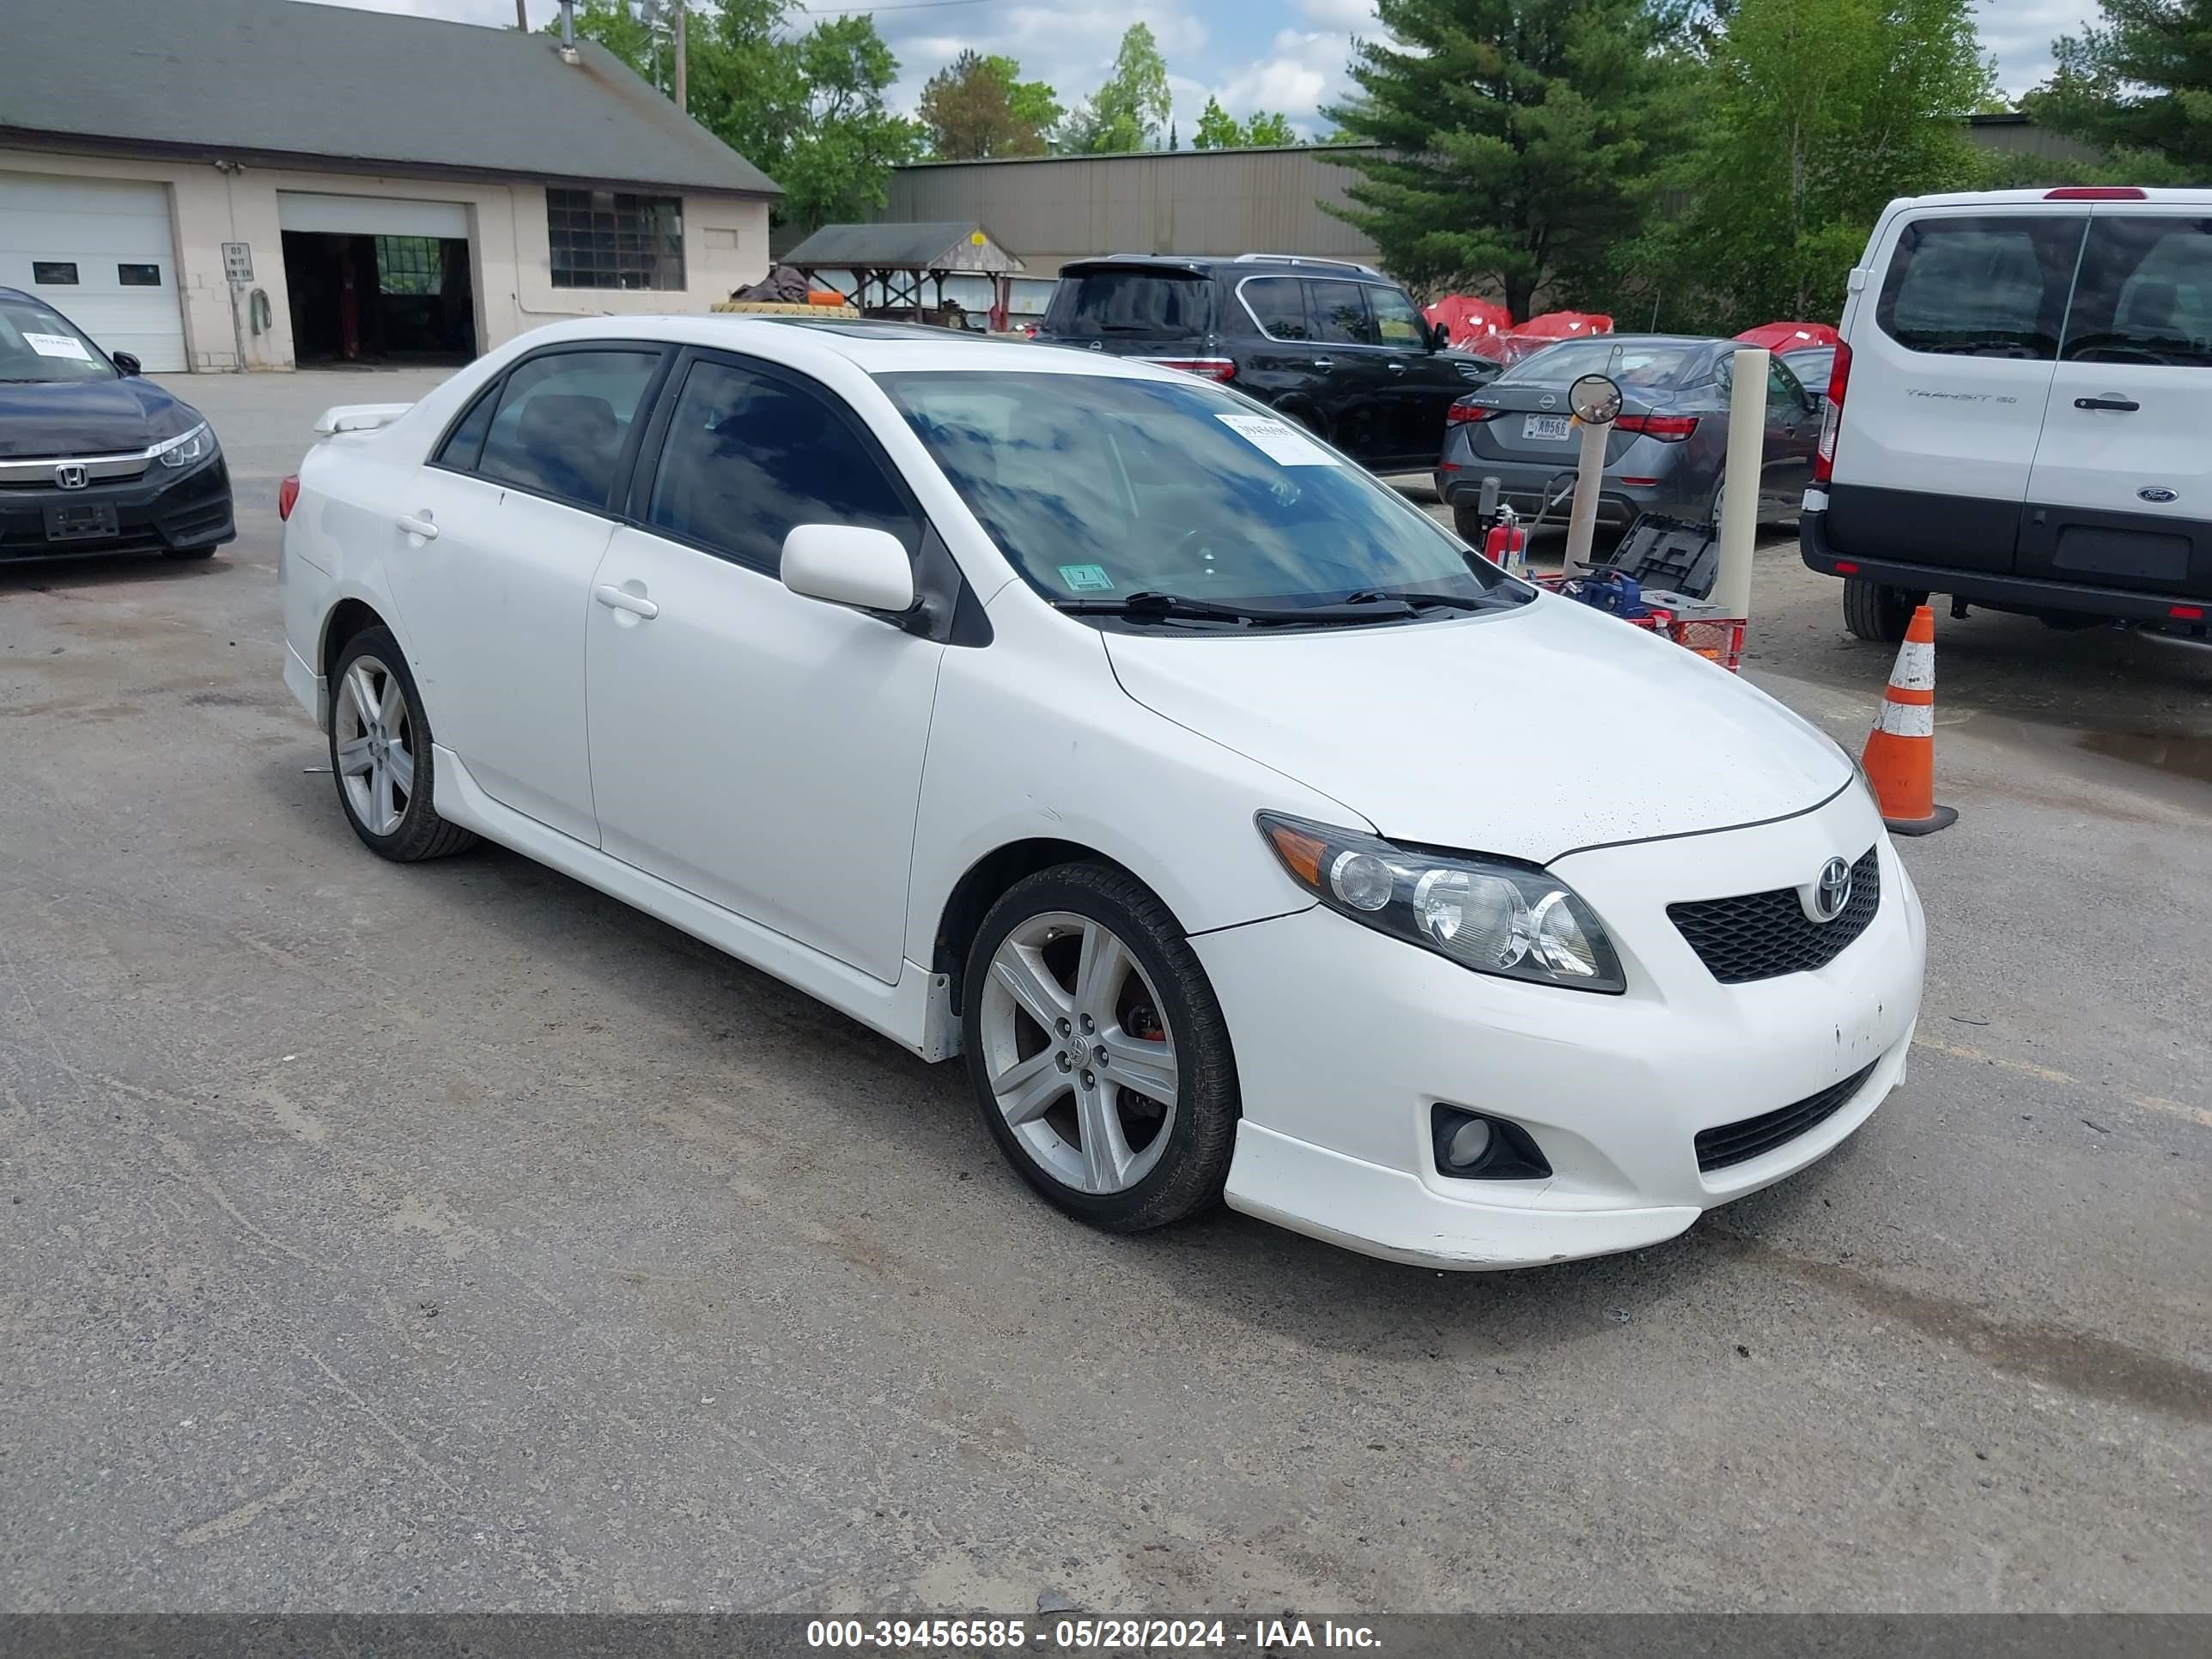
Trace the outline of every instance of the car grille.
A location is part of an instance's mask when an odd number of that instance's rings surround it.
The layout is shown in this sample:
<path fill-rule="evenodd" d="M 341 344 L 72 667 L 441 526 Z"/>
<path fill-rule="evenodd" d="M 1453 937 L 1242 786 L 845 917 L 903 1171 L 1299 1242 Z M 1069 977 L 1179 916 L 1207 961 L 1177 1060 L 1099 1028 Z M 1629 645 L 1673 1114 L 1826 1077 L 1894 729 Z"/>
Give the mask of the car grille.
<path fill-rule="evenodd" d="M 1879 1060 L 1818 1092 L 1777 1110 L 1698 1132 L 1693 1140 L 1699 1171 L 1708 1172 L 1749 1161 L 1814 1128 L 1856 1097 Z"/>
<path fill-rule="evenodd" d="M 1880 908 L 1881 894 L 1877 849 L 1871 848 L 1853 866 L 1851 893 L 1844 910 L 1825 924 L 1808 917 L 1795 889 L 1786 888 L 1716 900 L 1675 903 L 1668 907 L 1668 916 L 1718 981 L 1733 984 L 1815 969 L 1834 959 L 1863 933 Z"/>

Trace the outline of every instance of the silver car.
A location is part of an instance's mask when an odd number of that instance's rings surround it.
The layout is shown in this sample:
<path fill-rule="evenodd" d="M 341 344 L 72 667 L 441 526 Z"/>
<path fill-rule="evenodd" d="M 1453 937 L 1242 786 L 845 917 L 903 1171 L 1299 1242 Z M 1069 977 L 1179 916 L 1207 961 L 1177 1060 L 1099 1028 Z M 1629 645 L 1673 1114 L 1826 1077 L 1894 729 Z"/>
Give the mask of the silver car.
<path fill-rule="evenodd" d="M 1564 522 L 1579 447 L 1568 409 L 1568 387 L 1584 374 L 1606 373 L 1623 388 L 1623 410 L 1608 436 L 1599 521 L 1623 527 L 1647 511 L 1694 522 L 1717 522 L 1729 422 L 1730 368 L 1741 342 L 1656 335 L 1612 335 L 1562 342 L 1525 358 L 1489 386 L 1457 401 L 1450 409 L 1435 483 L 1462 537 L 1479 545 L 1485 529 L 1478 505 L 1486 479 L 1498 479 L 1500 496 L 1527 520 L 1549 503 L 1551 517 Z M 1794 518 L 1808 483 L 1820 425 L 1819 403 L 1783 360 L 1770 359 L 1761 492 L 1761 518 Z"/>

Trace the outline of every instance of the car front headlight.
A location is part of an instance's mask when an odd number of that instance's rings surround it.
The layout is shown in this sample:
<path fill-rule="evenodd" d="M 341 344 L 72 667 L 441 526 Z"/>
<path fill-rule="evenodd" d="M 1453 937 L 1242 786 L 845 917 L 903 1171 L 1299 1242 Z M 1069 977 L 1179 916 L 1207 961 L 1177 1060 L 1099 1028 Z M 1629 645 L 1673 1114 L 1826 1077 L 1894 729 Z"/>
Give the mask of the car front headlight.
<path fill-rule="evenodd" d="M 210 428 L 204 422 L 187 432 L 155 445 L 150 453 L 165 468 L 179 469 L 194 465 L 210 457 L 216 453 L 216 441 Z"/>
<path fill-rule="evenodd" d="M 1476 854 L 1434 853 L 1402 848 L 1374 836 L 1264 811 L 1256 817 L 1261 834 L 1293 879 L 1337 913 L 1437 953 L 1475 971 L 1549 985 L 1617 994 L 1626 991 L 1626 981 L 1617 954 L 1593 911 L 1568 885 L 1539 868 Z"/>

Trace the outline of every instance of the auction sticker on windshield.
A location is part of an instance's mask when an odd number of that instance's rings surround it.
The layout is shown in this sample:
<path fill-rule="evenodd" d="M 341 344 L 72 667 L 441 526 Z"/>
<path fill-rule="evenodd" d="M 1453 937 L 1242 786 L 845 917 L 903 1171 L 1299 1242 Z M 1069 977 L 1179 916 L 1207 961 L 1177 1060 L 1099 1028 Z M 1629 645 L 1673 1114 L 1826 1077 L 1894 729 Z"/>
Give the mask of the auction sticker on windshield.
<path fill-rule="evenodd" d="M 1302 433 L 1279 419 L 1260 415 L 1218 414 L 1216 418 L 1282 465 L 1338 465 L 1339 460 Z"/>
<path fill-rule="evenodd" d="M 82 343 L 72 337 L 45 333 L 25 331 L 21 337 L 35 353 L 43 356 L 90 361 L 89 355 Z"/>

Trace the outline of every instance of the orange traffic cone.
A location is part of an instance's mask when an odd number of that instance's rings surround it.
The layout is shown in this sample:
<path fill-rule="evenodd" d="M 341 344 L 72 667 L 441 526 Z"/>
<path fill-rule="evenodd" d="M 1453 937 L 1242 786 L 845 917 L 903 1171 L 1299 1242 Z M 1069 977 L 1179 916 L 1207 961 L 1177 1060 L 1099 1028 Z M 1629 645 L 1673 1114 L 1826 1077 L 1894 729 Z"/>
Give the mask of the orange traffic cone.
<path fill-rule="evenodd" d="M 1874 788 L 1887 827 L 1894 833 L 1916 836 L 1930 834 L 1957 821 L 1956 810 L 1933 803 L 1935 657 L 1933 611 L 1924 604 L 1916 609 L 1893 667 L 1877 720 L 1863 750 L 1861 764 Z"/>

